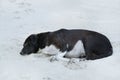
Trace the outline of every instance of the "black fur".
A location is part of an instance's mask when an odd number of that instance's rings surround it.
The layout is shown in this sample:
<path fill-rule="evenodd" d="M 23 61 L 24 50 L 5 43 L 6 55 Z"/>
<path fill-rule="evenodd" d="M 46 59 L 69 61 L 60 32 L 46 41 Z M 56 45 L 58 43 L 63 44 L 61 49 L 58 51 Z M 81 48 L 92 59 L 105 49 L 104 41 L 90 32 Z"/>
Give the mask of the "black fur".
<path fill-rule="evenodd" d="M 85 51 L 86 56 L 83 56 L 88 60 L 93 60 L 102 58 L 107 57 L 111 55 L 112 55 L 113 51 L 111 44 L 107 37 L 99 33 L 93 31 L 83 30 L 70 30 L 62 29 L 54 32 L 50 32 L 42 33 L 34 35 L 31 35 L 25 40 L 23 48 L 20 54 L 23 55 L 34 53 L 38 53 L 37 52 L 39 48 L 42 49 L 52 44 L 56 46 L 56 48 L 59 48 L 61 52 L 63 52 L 67 51 L 67 52 L 71 51 L 78 40 L 81 40 L 83 43 Z M 66 45 L 68 44 L 69 46 L 67 47 Z M 80 58 L 82 57 L 80 56 L 79 56 Z"/>

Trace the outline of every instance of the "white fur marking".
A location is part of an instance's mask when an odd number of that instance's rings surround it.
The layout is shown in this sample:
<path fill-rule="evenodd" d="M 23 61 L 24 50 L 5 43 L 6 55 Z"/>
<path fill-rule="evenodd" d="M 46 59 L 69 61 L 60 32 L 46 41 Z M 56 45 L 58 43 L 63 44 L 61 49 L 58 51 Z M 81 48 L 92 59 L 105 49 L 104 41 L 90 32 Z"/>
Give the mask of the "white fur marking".
<path fill-rule="evenodd" d="M 43 50 L 42 48 L 42 53 L 48 54 L 52 56 L 50 60 L 51 62 L 57 60 L 68 61 L 70 60 L 62 57 L 67 53 L 65 52 L 61 52 L 59 48 L 58 50 L 54 45 L 49 45 L 51 46 L 46 46 Z"/>
<path fill-rule="evenodd" d="M 69 47 L 68 43 L 67 45 L 67 49 Z"/>
<path fill-rule="evenodd" d="M 53 45 L 49 45 L 51 46 L 47 46 L 43 49 L 42 50 L 43 53 L 51 55 L 55 55 L 59 53 L 60 52 L 59 49 L 58 49 Z"/>
<path fill-rule="evenodd" d="M 69 59 L 65 58 L 63 58 L 64 55 L 70 58 L 77 58 L 81 56 L 85 55 L 85 52 L 82 41 L 79 40 L 75 45 L 73 49 L 74 50 L 69 51 L 71 52 L 68 52 L 64 51 L 66 52 L 61 52 L 59 48 L 58 50 L 54 45 L 46 46 L 43 50 L 42 48 L 42 53 L 49 54 L 49 55 L 53 55 L 50 60 L 50 61 L 61 60 L 65 61 L 69 61 Z M 68 47 L 70 45 L 67 44 L 66 46 Z"/>
<path fill-rule="evenodd" d="M 67 55 L 64 56 L 72 58 L 77 58 L 81 56 L 85 55 L 85 52 L 82 41 L 80 40 L 75 44 L 74 48 L 69 52 L 65 54 Z"/>

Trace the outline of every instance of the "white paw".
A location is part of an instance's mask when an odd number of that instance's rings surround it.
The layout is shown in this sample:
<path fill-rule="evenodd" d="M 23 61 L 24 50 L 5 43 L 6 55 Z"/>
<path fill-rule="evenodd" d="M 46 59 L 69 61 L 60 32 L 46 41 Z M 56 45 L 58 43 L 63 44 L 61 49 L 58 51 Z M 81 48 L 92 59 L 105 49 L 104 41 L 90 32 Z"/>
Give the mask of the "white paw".
<path fill-rule="evenodd" d="M 52 56 L 50 59 L 50 62 L 57 61 L 58 61 L 57 57 L 56 56 Z"/>
<path fill-rule="evenodd" d="M 71 64 L 79 62 L 79 59 L 73 58 L 71 58 L 68 62 L 68 64 Z"/>
<path fill-rule="evenodd" d="M 87 58 L 83 58 L 79 59 L 79 61 L 85 61 L 86 59 Z"/>

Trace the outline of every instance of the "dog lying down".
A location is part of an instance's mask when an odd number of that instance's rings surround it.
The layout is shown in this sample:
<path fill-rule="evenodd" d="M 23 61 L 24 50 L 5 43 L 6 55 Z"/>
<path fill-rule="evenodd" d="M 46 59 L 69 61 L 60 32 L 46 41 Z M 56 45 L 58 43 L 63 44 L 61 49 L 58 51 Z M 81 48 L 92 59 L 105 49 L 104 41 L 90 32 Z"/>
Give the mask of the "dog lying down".
<path fill-rule="evenodd" d="M 100 59 L 112 55 L 113 51 L 111 44 L 107 37 L 97 32 L 87 30 L 77 29 L 68 30 L 66 29 L 62 29 L 52 32 L 46 32 L 37 34 L 33 34 L 28 37 L 25 41 L 23 45 L 23 48 L 20 53 L 22 55 L 28 55 L 34 53 L 36 53 L 41 49 L 43 53 L 46 53 L 54 56 L 51 59 L 52 61 L 61 59 L 76 58 L 90 60 Z"/>

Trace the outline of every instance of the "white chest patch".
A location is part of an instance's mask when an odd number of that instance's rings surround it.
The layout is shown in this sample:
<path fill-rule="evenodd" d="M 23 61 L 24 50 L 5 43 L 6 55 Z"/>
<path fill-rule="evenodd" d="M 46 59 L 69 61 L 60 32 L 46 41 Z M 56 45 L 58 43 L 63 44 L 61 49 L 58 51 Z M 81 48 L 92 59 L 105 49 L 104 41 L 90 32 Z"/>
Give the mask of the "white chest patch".
<path fill-rule="evenodd" d="M 64 55 L 69 58 L 77 58 L 81 56 L 85 55 L 85 52 L 82 41 L 79 40 L 75 45 L 73 49 L 69 52 L 66 52 Z M 61 52 L 59 52 L 61 51 L 54 46 L 55 45 L 49 45 L 51 46 L 46 46 L 43 50 L 42 48 L 42 53 L 48 54 L 51 55 L 56 55 L 57 54 L 58 55 L 63 53 Z M 70 44 L 65 45 L 68 47 L 69 45 Z"/>
<path fill-rule="evenodd" d="M 46 46 L 43 50 L 42 48 L 42 52 L 46 54 L 53 55 L 60 53 L 59 49 L 58 49 L 53 45 L 49 45 L 51 46 Z"/>
<path fill-rule="evenodd" d="M 84 56 L 85 54 L 85 52 L 83 44 L 81 40 L 79 40 L 75 45 L 73 49 L 69 52 L 67 52 L 65 56 L 69 58 L 77 58 L 81 56 Z M 68 46 L 69 46 L 69 45 L 68 44 Z"/>

